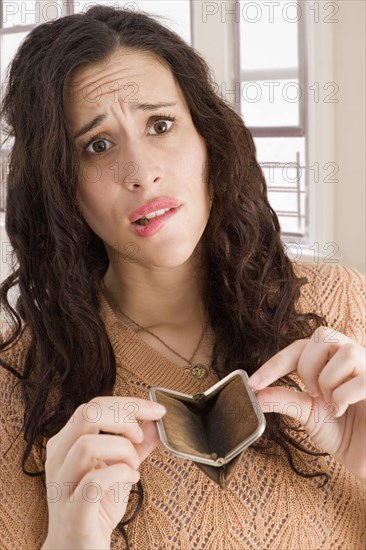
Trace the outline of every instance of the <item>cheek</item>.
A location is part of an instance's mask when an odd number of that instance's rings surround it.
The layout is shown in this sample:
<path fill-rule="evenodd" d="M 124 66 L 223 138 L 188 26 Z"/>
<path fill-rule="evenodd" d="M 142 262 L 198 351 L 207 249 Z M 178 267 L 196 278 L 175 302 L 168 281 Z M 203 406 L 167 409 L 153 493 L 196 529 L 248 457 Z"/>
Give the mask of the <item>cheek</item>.
<path fill-rule="evenodd" d="M 80 212 L 89 226 L 95 229 L 95 223 L 98 223 L 98 220 L 103 218 L 103 212 L 107 205 L 105 201 L 105 193 L 102 192 L 102 185 L 88 181 L 81 181 L 77 191 L 77 200 Z"/>
<path fill-rule="evenodd" d="M 104 169 L 96 162 L 83 165 L 82 172 L 79 179 L 78 194 L 77 194 L 79 201 L 89 208 L 93 208 L 94 205 L 102 205 L 106 197 L 106 183 L 107 185 Z"/>
<path fill-rule="evenodd" d="M 80 210 L 83 215 L 85 216 L 87 212 L 91 207 L 94 201 L 93 200 L 92 196 L 90 196 L 90 192 L 88 193 L 86 189 L 86 186 L 81 182 L 78 187 L 77 194 L 77 202 Z"/>
<path fill-rule="evenodd" d="M 190 147 L 186 148 L 180 160 L 179 167 L 188 186 L 193 188 L 197 191 L 197 184 L 202 188 L 206 185 L 207 159 L 207 155 L 205 145 L 202 138 L 198 138 L 195 140 L 189 140 L 191 144 Z M 174 165 L 178 167 L 178 164 Z"/>

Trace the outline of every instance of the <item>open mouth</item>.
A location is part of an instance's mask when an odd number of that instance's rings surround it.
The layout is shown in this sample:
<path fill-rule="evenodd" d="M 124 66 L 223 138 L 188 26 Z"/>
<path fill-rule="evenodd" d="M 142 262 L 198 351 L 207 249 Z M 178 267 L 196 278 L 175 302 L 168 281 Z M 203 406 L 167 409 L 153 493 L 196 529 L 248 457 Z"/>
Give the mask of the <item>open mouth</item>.
<path fill-rule="evenodd" d="M 165 214 L 171 210 L 174 210 L 174 208 L 165 208 L 167 209 L 158 210 L 154 212 L 152 212 L 148 214 L 144 217 L 140 218 L 134 222 L 133 223 L 137 225 L 145 226 L 149 224 L 150 220 L 151 220 L 159 216 L 161 216 Z"/>

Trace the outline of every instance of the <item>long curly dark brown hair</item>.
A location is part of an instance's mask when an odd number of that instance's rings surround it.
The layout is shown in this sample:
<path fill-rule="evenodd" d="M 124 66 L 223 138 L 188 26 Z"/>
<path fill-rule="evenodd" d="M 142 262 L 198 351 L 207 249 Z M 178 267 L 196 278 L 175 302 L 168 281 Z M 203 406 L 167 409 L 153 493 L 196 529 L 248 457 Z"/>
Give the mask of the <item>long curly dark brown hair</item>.
<path fill-rule="evenodd" d="M 66 121 L 65 108 L 66 89 L 75 70 L 83 64 L 103 61 L 118 48 L 126 47 L 156 55 L 168 65 L 184 94 L 195 126 L 206 142 L 208 154 L 207 183 L 213 202 L 209 220 L 202 237 L 206 274 L 204 300 L 215 337 L 212 366 L 221 377 L 238 368 L 245 369 L 249 375 L 273 355 L 297 339 L 310 337 L 316 328 L 326 324 L 326 320 L 312 312 L 301 314 L 294 308 L 305 280 L 298 278 L 282 243 L 278 218 L 268 201 L 265 178 L 256 158 L 256 150 L 252 136 L 239 115 L 216 92 L 211 70 L 195 49 L 149 14 L 95 5 L 85 13 L 65 17 L 37 26 L 22 43 L 10 67 L 8 83 L 1 110 L 8 136 L 14 137 L 10 160 L 7 195 L 6 231 L 14 251 L 15 262 L 11 274 L 0 286 L 1 305 L 13 321 L 8 340 L 1 342 L 0 351 L 9 348 L 21 335 L 25 324 L 31 330 L 31 342 L 25 357 L 22 372 L 4 361 L 0 362 L 20 380 L 24 402 L 24 437 L 26 446 L 22 459 L 23 472 L 32 475 L 24 467 L 33 446 L 57 433 L 65 424 L 78 406 L 98 396 L 112 394 L 116 378 L 116 360 L 100 312 L 101 280 L 107 269 L 109 261 L 103 242 L 86 224 L 77 206 L 78 160 L 74 142 Z M 325 454 L 305 449 L 291 436 L 289 427 L 282 415 L 269 412 L 261 452 L 279 444 L 285 451 L 291 466 L 299 475 L 310 477 L 327 474 L 319 472 L 304 473 L 295 466 L 292 454 L 294 448 L 309 454 Z M 19 297 L 13 308 L 8 301 L 8 290 L 18 285 Z M 57 384 L 60 397 L 54 407 L 48 406 L 47 399 Z M 281 382 L 291 385 L 291 377 L 284 377 Z M 128 543 L 122 521 L 120 527 Z M 142 496 L 142 484 L 137 485 Z"/>

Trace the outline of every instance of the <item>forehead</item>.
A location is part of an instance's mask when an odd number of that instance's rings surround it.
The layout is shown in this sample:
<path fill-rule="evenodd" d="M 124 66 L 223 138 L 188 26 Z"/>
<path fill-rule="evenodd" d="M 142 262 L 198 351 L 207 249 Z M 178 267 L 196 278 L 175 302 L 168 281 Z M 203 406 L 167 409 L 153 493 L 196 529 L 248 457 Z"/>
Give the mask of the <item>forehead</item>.
<path fill-rule="evenodd" d="M 66 104 L 68 112 L 79 105 L 94 107 L 98 104 L 121 101 L 133 104 L 147 100 L 152 101 L 157 98 L 161 100 L 163 96 L 171 99 L 175 98 L 185 104 L 184 96 L 179 86 L 176 82 L 170 69 L 161 59 L 148 52 L 124 49 L 120 49 L 113 53 L 109 58 L 102 62 L 85 64 L 77 69 L 72 76 L 67 89 Z"/>

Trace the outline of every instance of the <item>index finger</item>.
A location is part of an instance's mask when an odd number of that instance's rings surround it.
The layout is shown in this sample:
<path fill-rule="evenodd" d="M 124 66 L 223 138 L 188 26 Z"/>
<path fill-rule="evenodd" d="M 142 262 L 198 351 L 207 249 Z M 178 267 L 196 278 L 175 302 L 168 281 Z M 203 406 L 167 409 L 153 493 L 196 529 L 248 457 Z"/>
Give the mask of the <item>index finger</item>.
<path fill-rule="evenodd" d="M 253 388 L 257 390 L 263 389 L 283 376 L 298 370 L 300 358 L 306 346 L 309 351 L 307 359 L 301 358 L 308 362 L 307 369 L 307 378 L 310 380 L 319 367 L 319 361 L 322 362 L 321 351 L 328 355 L 330 346 L 333 348 L 352 341 L 349 337 L 327 326 L 319 326 L 309 338 L 297 340 L 276 354 L 262 365 L 248 380 L 248 384 Z M 312 355 L 314 349 L 318 350 L 316 356 Z"/>
<path fill-rule="evenodd" d="M 296 370 L 299 359 L 308 341 L 307 339 L 299 339 L 294 342 L 276 354 L 263 364 L 254 374 L 249 377 L 248 382 L 249 386 L 257 390 L 263 389 L 280 378 Z"/>

